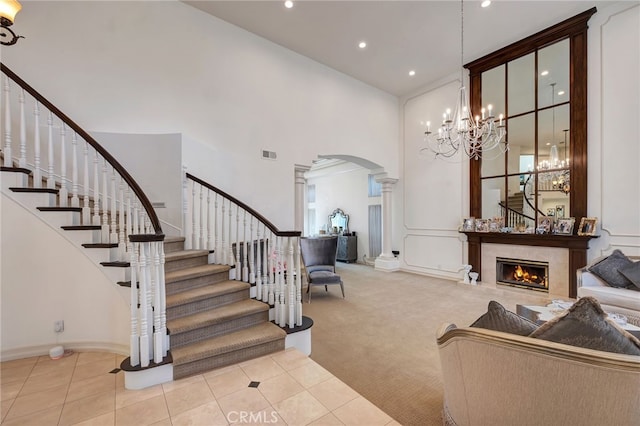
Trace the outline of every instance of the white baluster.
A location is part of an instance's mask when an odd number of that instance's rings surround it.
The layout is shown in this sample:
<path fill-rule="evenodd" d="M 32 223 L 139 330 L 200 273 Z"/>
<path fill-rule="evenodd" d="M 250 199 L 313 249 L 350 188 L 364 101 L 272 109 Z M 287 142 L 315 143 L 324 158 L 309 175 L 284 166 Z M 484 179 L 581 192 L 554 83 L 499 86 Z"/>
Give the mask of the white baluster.
<path fill-rule="evenodd" d="M 184 245 L 185 249 L 192 249 L 191 232 L 191 223 L 189 213 L 189 182 L 186 171 L 187 170 L 186 166 L 183 166 L 183 177 L 182 184 L 183 204 L 182 208 L 183 216 L 183 222 L 185 242 Z"/>
<path fill-rule="evenodd" d="M 213 250 L 215 254 L 214 228 L 214 220 L 211 216 L 214 214 L 211 203 L 211 195 L 212 191 L 208 190 L 207 192 L 208 224 L 208 229 L 209 233 L 208 238 L 208 245 L 207 249 L 211 252 Z"/>
<path fill-rule="evenodd" d="M 93 198 L 94 196 L 93 204 L 94 212 L 92 220 L 92 225 L 100 225 L 100 202 L 99 179 L 99 155 L 96 149 L 93 162 L 94 166 L 94 185 Z"/>
<path fill-rule="evenodd" d="M 233 256 L 232 245 L 232 206 L 231 201 L 229 201 L 228 218 L 229 225 L 228 226 L 228 247 L 229 265 L 234 265 L 235 261 Z"/>
<path fill-rule="evenodd" d="M 54 158 L 53 125 L 53 114 L 50 110 L 47 122 L 48 130 L 48 163 L 47 184 L 47 188 L 51 189 L 55 189 L 55 165 Z M 5 162 L 6 160 L 6 152 L 5 154 Z"/>
<path fill-rule="evenodd" d="M 20 114 L 20 148 L 19 167 L 26 168 L 27 164 L 26 157 L 26 129 L 25 106 L 25 102 L 24 89 L 21 89 L 19 94 Z"/>
<path fill-rule="evenodd" d="M 36 99 L 34 109 L 35 128 L 34 129 L 34 167 L 33 182 L 35 188 L 42 188 L 41 158 L 41 154 L 40 137 L 40 127 L 39 123 L 40 115 L 39 103 Z"/>
<path fill-rule="evenodd" d="M 240 216 L 239 212 L 240 210 L 239 206 L 236 206 L 236 229 L 235 248 L 236 246 L 235 256 L 236 280 L 242 280 L 242 274 L 240 273 L 241 269 L 240 265 L 242 265 L 241 260 L 241 243 L 239 238 L 240 222 Z"/>
<path fill-rule="evenodd" d="M 83 169 L 84 191 L 83 199 L 82 222 L 85 226 L 86 225 L 90 224 L 91 219 L 90 202 L 90 192 L 89 169 L 89 145 L 85 140 L 84 145 L 84 165 Z"/>
<path fill-rule="evenodd" d="M 134 198 L 133 205 L 133 222 L 132 231 L 130 231 L 134 234 L 139 234 L 139 217 L 138 200 Z"/>
<path fill-rule="evenodd" d="M 294 249 L 292 239 L 290 236 L 288 239 L 288 250 L 287 275 L 286 273 L 287 279 L 288 295 L 286 300 L 286 304 L 288 307 L 288 320 L 289 328 L 294 328 L 296 323 L 295 309 L 296 305 L 295 300 L 296 289 L 295 280 L 297 274 L 294 274 Z"/>
<path fill-rule="evenodd" d="M 126 230 L 125 241 L 129 241 L 129 238 L 133 231 L 133 222 L 132 224 L 133 210 L 131 192 L 131 188 L 127 187 L 127 194 L 126 217 Z"/>
<path fill-rule="evenodd" d="M 72 138 L 72 190 L 71 207 L 79 207 L 78 186 L 78 167 L 77 144 L 77 133 L 74 131 Z"/>
<path fill-rule="evenodd" d="M 129 243 L 131 277 L 130 296 L 130 315 L 131 319 L 130 330 L 130 362 L 131 366 L 136 366 L 140 364 L 140 337 L 138 333 L 138 302 L 139 304 L 137 283 L 138 257 L 137 248 L 139 244 L 137 243 Z"/>
<path fill-rule="evenodd" d="M 150 244 L 151 246 L 153 255 L 154 281 L 154 308 L 153 312 L 154 316 L 154 362 L 159 363 L 162 361 L 164 349 L 164 337 L 162 334 L 161 315 L 162 297 L 160 277 L 160 247 L 157 241 Z"/>
<path fill-rule="evenodd" d="M 199 218 L 200 225 L 200 249 L 206 249 L 207 245 L 206 239 L 207 235 L 206 222 L 206 205 L 204 202 L 204 191 L 207 189 L 201 185 L 200 188 L 200 192 L 199 196 L 200 202 L 200 220 Z"/>
<path fill-rule="evenodd" d="M 244 213 L 243 228 L 243 237 L 242 270 L 242 281 L 247 282 L 249 281 L 248 252 L 247 254 L 248 249 L 248 245 L 246 236 L 247 224 L 247 220 L 246 218 L 247 214 L 246 209 Z"/>
<path fill-rule="evenodd" d="M 199 235 L 197 224 L 197 210 L 198 212 L 196 201 L 196 182 L 192 180 L 192 204 L 191 202 L 192 210 L 192 249 L 198 249 L 199 247 L 198 241 Z"/>
<path fill-rule="evenodd" d="M 280 321 L 280 305 L 279 301 L 280 293 L 280 270 L 281 266 L 278 255 L 280 242 L 280 238 L 276 238 L 275 245 L 275 257 L 274 261 L 275 269 L 274 277 L 275 279 L 273 296 L 274 296 L 273 304 L 271 298 L 272 294 L 269 294 L 269 305 L 274 304 L 274 314 L 275 312 L 274 321 L 278 325 Z"/>
<path fill-rule="evenodd" d="M 119 192 L 118 191 L 119 199 L 119 203 L 118 226 L 118 260 L 126 261 L 126 247 L 125 232 L 126 228 L 125 221 L 124 184 L 124 180 L 122 176 L 120 177 Z"/>
<path fill-rule="evenodd" d="M 111 171 L 111 193 L 110 214 L 111 218 L 110 231 L 110 235 L 109 242 L 112 244 L 118 244 L 117 221 L 117 204 L 116 181 L 116 171 L 112 166 Z"/>
<path fill-rule="evenodd" d="M 214 203 L 214 224 L 213 226 L 215 235 L 214 248 L 214 263 L 221 263 L 222 261 L 220 254 L 221 253 L 220 244 L 220 236 L 219 238 L 220 232 L 218 226 L 218 195 L 216 192 Z"/>
<path fill-rule="evenodd" d="M 263 288 L 268 286 L 269 280 L 268 275 L 269 277 L 268 263 L 269 259 L 268 242 L 268 232 L 266 224 L 264 224 L 264 230 L 263 237 L 264 235 L 263 251 L 264 249 L 263 258 L 263 264 L 262 271 L 263 275 L 262 278 Z M 268 294 L 268 291 L 264 293 L 264 294 Z M 262 299 L 266 301 L 268 299 Z"/>
<path fill-rule="evenodd" d="M 268 293 L 263 297 L 263 301 L 267 301 L 272 306 L 275 302 L 275 285 L 276 269 L 277 265 L 276 260 L 276 240 L 274 236 L 273 232 L 270 232 L 269 247 L 269 284 L 267 289 Z"/>
<path fill-rule="evenodd" d="M 260 224 L 258 221 L 257 228 L 257 242 L 256 265 L 256 294 L 261 294 L 262 290 L 262 281 L 261 268 L 262 264 L 261 249 L 261 241 Z"/>
<path fill-rule="evenodd" d="M 303 308 L 302 299 L 302 277 L 300 247 L 300 238 L 296 236 L 295 241 L 295 249 L 296 275 L 296 326 L 302 326 L 303 317 L 302 312 Z"/>
<path fill-rule="evenodd" d="M 62 123 L 60 132 L 61 142 L 60 146 L 61 168 L 61 186 L 58 194 L 59 198 L 59 203 L 60 207 L 68 207 L 68 195 L 66 175 L 66 144 L 65 140 L 66 130 L 65 125 L 66 124 Z"/>
<path fill-rule="evenodd" d="M 286 290 L 287 292 L 285 276 L 286 272 L 286 247 L 284 237 L 279 237 L 279 256 L 278 256 L 280 265 L 279 288 L 279 292 L 280 314 L 279 323 L 280 327 L 285 327 L 287 314 L 286 303 L 285 303 L 287 295 Z M 276 303 L 278 303 L 278 299 L 276 299 Z"/>
<path fill-rule="evenodd" d="M 166 312 L 166 295 L 165 272 L 165 265 L 166 261 L 164 249 L 164 242 L 159 242 L 160 262 L 160 266 L 159 271 L 160 277 L 159 282 L 161 283 L 160 287 L 161 297 L 161 304 L 159 308 L 161 315 L 161 333 L 164 338 L 164 343 L 162 353 L 163 358 L 167 356 L 167 353 L 170 348 L 170 342 L 169 337 L 167 333 L 167 329 L 166 325 L 167 321 Z"/>
<path fill-rule="evenodd" d="M 102 216 L 101 235 L 101 243 L 108 243 L 109 241 L 108 209 L 108 171 L 107 160 L 103 158 L 102 181 L 102 192 L 101 203 Z"/>
<path fill-rule="evenodd" d="M 255 270 L 255 256 L 254 235 L 253 231 L 254 227 L 253 222 L 254 217 L 251 215 L 250 222 L 250 228 L 249 251 L 248 249 L 249 257 L 249 283 L 253 285 L 256 281 Z"/>
<path fill-rule="evenodd" d="M 4 163 L 3 163 L 5 167 L 13 167 L 12 154 L 11 128 L 10 87 L 9 82 L 9 78 L 5 76 L 4 83 L 4 92 L 5 100 L 4 104 L 5 108 L 4 139 L 5 142 L 4 147 Z"/>
<path fill-rule="evenodd" d="M 225 215 L 225 200 L 226 199 L 222 198 L 221 215 L 221 229 L 222 239 L 221 243 L 222 251 L 222 256 L 221 263 L 228 265 L 228 255 L 226 242 Z"/>

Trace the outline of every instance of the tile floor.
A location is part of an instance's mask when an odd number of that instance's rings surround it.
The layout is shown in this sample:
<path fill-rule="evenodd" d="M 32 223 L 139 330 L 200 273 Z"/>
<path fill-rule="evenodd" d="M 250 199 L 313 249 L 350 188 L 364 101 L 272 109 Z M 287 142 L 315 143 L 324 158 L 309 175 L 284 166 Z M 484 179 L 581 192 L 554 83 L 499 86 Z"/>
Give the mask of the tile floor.
<path fill-rule="evenodd" d="M 123 372 L 110 372 L 119 367 L 123 356 L 101 352 L 87 352 L 75 353 L 58 360 L 52 360 L 47 356 L 29 358 L 0 363 L 1 425 L 41 426 L 54 425 L 138 425 L 175 426 L 181 425 L 208 426 L 236 424 L 297 425 L 399 425 L 394 420 L 308 357 L 294 348 L 271 355 L 176 381 L 140 390 L 125 390 Z"/>

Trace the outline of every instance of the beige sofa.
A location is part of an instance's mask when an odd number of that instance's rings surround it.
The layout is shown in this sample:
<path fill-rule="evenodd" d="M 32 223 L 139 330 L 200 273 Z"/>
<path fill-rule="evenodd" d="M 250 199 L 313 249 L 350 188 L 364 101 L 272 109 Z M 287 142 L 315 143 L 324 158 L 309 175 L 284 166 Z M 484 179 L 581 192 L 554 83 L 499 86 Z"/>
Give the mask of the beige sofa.
<path fill-rule="evenodd" d="M 611 313 L 619 313 L 625 315 L 630 323 L 640 326 L 640 291 L 631 290 L 623 288 L 619 288 L 608 286 L 605 281 L 588 271 L 588 266 L 577 270 L 577 297 L 591 296 L 597 299 L 604 310 Z M 630 256 L 634 261 L 640 261 L 640 257 Z"/>
<path fill-rule="evenodd" d="M 570 346 L 554 342 L 479 328 L 459 328 L 451 324 L 445 324 L 438 330 L 437 339 L 444 382 L 444 408 L 443 421 L 445 425 L 526 425 L 530 426 L 539 425 L 637 425 L 640 420 L 640 356 L 617 354 Z"/>

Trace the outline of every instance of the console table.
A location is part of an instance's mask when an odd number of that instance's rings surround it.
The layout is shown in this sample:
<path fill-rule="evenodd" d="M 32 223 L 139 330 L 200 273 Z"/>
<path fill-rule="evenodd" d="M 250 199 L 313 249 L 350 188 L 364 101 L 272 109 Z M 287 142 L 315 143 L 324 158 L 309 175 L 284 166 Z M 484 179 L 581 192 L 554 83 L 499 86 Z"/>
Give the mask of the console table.
<path fill-rule="evenodd" d="M 338 241 L 337 254 L 336 259 L 339 261 L 349 262 L 353 262 L 357 261 L 357 236 L 343 236 L 338 236 Z"/>

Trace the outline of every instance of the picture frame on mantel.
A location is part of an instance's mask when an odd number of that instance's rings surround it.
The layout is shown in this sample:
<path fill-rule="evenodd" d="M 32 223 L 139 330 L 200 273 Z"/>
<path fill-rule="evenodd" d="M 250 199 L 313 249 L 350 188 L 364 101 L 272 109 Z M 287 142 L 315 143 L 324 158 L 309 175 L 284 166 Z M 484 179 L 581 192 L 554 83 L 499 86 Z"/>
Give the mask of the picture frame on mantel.
<path fill-rule="evenodd" d="M 595 234 L 597 222 L 597 217 L 583 217 L 578 228 L 578 235 L 583 236 L 590 236 Z"/>
<path fill-rule="evenodd" d="M 558 219 L 555 226 L 555 234 L 564 235 L 571 235 L 573 231 L 574 226 L 575 218 L 571 217 L 572 218 L 566 218 Z"/>

